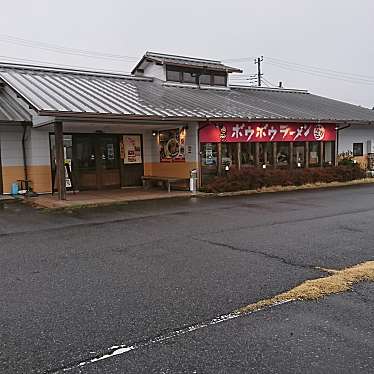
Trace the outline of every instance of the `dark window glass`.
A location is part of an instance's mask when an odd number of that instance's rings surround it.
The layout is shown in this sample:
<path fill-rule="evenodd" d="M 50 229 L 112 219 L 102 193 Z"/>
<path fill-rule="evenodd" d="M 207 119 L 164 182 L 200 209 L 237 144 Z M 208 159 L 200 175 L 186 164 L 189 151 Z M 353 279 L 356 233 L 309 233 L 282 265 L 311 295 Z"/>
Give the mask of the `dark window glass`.
<path fill-rule="evenodd" d="M 101 164 L 104 169 L 118 169 L 119 165 L 119 164 L 118 146 L 116 137 L 106 137 L 102 136 L 101 138 L 100 136 L 100 150 Z"/>
<path fill-rule="evenodd" d="M 226 170 L 226 165 L 230 168 L 234 166 L 237 166 L 238 148 L 237 143 L 222 143 L 222 170 Z"/>
<path fill-rule="evenodd" d="M 353 156 L 363 156 L 363 143 L 353 143 Z"/>
<path fill-rule="evenodd" d="M 247 142 L 245 143 L 241 143 L 241 165 L 245 167 L 246 166 L 253 166 L 255 163 L 255 143 Z"/>
<path fill-rule="evenodd" d="M 181 80 L 181 72 L 179 71 L 167 69 L 167 80 L 169 81 L 180 82 Z"/>
<path fill-rule="evenodd" d="M 335 143 L 332 141 L 328 141 L 330 142 L 324 142 L 324 165 L 334 165 L 335 161 Z"/>
<path fill-rule="evenodd" d="M 295 142 L 293 145 L 293 166 L 297 168 L 298 167 L 304 167 L 305 165 L 305 143 L 303 142 Z"/>
<path fill-rule="evenodd" d="M 209 74 L 203 74 L 201 75 L 200 76 L 200 84 L 207 85 L 211 85 L 212 81 L 211 83 L 211 75 Z"/>
<path fill-rule="evenodd" d="M 309 145 L 309 166 L 319 166 L 320 164 L 320 143 L 318 142 L 310 142 Z"/>
<path fill-rule="evenodd" d="M 226 76 L 220 75 L 214 75 L 213 84 L 219 86 L 226 86 Z"/>
<path fill-rule="evenodd" d="M 277 166 L 282 167 L 282 166 L 285 167 L 289 165 L 289 143 L 287 142 L 278 142 L 277 145 Z"/>
<path fill-rule="evenodd" d="M 185 72 L 187 71 L 183 72 L 183 83 L 196 83 L 196 74 L 193 72 Z"/>
<path fill-rule="evenodd" d="M 217 143 L 201 143 L 201 162 L 202 180 L 202 184 L 204 185 L 217 175 L 218 166 L 217 163 L 217 154 L 218 148 Z"/>
<path fill-rule="evenodd" d="M 273 158 L 272 147 L 273 143 L 269 142 L 259 143 L 259 161 L 260 165 L 269 165 L 273 164 Z"/>

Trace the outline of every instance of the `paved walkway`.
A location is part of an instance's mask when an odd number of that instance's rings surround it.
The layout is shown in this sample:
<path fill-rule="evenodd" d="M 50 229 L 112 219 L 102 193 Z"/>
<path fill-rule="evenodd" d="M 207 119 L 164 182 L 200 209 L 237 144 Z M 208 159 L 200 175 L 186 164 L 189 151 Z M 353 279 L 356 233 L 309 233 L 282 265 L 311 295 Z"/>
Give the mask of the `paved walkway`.
<path fill-rule="evenodd" d="M 53 195 L 42 195 L 30 199 L 34 205 L 38 207 L 51 209 L 70 208 L 85 206 L 109 205 L 119 203 L 124 203 L 132 201 L 141 201 L 148 200 L 165 199 L 179 197 L 187 197 L 191 196 L 191 193 L 187 191 L 173 191 L 169 192 L 159 189 L 145 190 L 141 188 L 126 188 L 124 189 L 116 190 L 92 191 L 76 192 L 74 195 L 71 191 L 67 193 L 67 199 L 63 201 L 58 200 L 57 193 Z"/>
<path fill-rule="evenodd" d="M 13 196 L 9 195 L 1 195 L 0 193 L 0 202 L 2 202 L 14 200 Z"/>

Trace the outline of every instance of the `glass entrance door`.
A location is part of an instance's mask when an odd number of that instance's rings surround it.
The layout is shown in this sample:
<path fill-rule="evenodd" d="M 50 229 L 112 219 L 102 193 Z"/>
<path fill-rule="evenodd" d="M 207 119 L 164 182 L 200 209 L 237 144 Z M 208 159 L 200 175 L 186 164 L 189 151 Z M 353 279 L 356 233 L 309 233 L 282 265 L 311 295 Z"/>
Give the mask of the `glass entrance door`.
<path fill-rule="evenodd" d="M 120 188 L 120 169 L 119 146 L 119 140 L 117 136 L 109 135 L 99 135 L 97 139 L 98 146 L 97 147 L 98 154 L 97 171 L 98 171 L 97 176 L 98 180 L 99 188 Z"/>
<path fill-rule="evenodd" d="M 114 135 L 88 134 L 80 134 L 78 135 L 73 135 L 73 170 L 78 188 L 81 190 L 86 190 L 110 188 L 120 188 L 120 182 L 119 142 L 118 137 Z"/>

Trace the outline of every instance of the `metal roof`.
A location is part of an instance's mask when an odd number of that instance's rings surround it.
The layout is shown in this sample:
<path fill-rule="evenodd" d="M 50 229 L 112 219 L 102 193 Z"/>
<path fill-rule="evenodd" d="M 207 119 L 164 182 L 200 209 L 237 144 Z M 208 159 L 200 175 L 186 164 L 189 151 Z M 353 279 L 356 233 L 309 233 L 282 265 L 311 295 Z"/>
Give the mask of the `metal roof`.
<path fill-rule="evenodd" d="M 9 94 L 5 88 L 0 86 L 0 122 L 14 122 L 12 121 L 21 122 L 31 122 L 31 116 L 29 112 L 20 105 L 16 99 Z"/>
<path fill-rule="evenodd" d="M 41 115 L 94 117 L 98 119 L 117 118 L 121 120 L 140 119 L 226 120 L 252 120 L 297 121 L 374 122 L 374 111 L 369 109 L 311 94 L 305 91 L 296 90 L 238 87 L 227 89 L 205 89 L 170 86 L 158 80 L 136 79 L 132 77 L 81 72 L 73 72 L 48 69 L 0 66 L 0 78 Z"/>
<path fill-rule="evenodd" d="M 163 65 L 183 66 L 188 67 L 204 69 L 215 70 L 222 71 L 230 73 L 234 72 L 241 73 L 242 70 L 234 67 L 228 66 L 217 60 L 211 60 L 182 56 L 166 54 L 151 52 L 146 52 L 142 59 L 138 63 L 132 71 L 133 75 L 139 69 L 144 62 L 156 62 Z"/>

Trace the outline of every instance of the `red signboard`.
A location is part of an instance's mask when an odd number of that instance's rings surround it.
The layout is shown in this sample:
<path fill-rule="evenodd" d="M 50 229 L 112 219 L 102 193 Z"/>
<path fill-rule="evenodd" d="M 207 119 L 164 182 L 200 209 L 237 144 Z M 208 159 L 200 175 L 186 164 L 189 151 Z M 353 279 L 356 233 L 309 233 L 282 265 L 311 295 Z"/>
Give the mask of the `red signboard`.
<path fill-rule="evenodd" d="M 311 124 L 293 123 L 289 124 L 285 123 L 238 123 L 221 123 L 205 125 L 201 123 L 200 138 L 200 142 L 204 143 L 217 142 L 280 142 L 303 141 L 335 141 L 336 137 L 335 125 L 329 124 Z"/>

